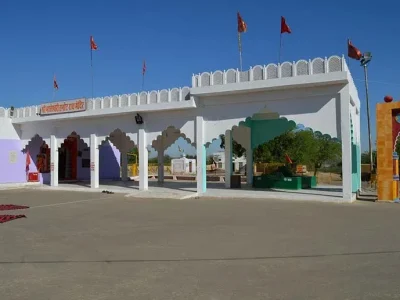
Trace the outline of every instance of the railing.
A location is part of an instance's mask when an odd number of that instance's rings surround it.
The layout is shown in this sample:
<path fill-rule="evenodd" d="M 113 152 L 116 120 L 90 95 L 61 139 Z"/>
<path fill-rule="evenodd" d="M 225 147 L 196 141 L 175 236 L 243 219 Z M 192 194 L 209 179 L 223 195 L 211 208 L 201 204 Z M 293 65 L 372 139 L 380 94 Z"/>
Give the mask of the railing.
<path fill-rule="evenodd" d="M 86 110 L 96 110 L 114 108 L 128 107 L 132 106 L 153 104 L 162 103 L 181 102 L 186 100 L 190 100 L 190 87 L 184 87 L 182 88 L 175 88 L 168 90 L 164 89 L 160 91 L 143 92 L 136 94 L 127 94 L 110 96 L 86 100 Z M 40 111 L 40 105 L 35 106 L 25 107 L 15 109 L 12 118 L 24 118 L 38 115 Z M 0 107 L 0 117 L 10 117 L 10 109 Z"/>
<path fill-rule="evenodd" d="M 344 57 L 334 56 L 324 59 L 320 58 L 316 58 L 312 60 L 300 60 L 296 62 L 285 62 L 281 64 L 269 64 L 265 66 L 258 65 L 250 68 L 248 71 L 241 72 L 236 69 L 230 69 L 226 71 L 204 72 L 204 73 L 192 76 L 192 87 L 200 87 L 220 85 L 261 80 L 266 80 L 299 76 L 313 75 L 320 74 L 344 71 L 348 70 Z M 182 88 L 175 88 L 168 90 L 155 91 L 110 96 L 86 100 L 86 106 L 87 110 L 95 110 L 126 107 L 141 105 L 181 102 L 190 99 L 190 87 L 184 87 Z M 12 118 L 25 118 L 38 115 L 40 111 L 40 105 L 35 106 L 25 107 L 15 109 Z M 0 117 L 10 117 L 10 109 L 0 107 Z"/>
<path fill-rule="evenodd" d="M 252 67 L 248 70 L 242 72 L 237 69 L 230 69 L 226 71 L 205 72 L 197 75 L 192 75 L 192 87 L 202 87 L 220 85 L 243 82 L 274 79 L 291 77 L 309 75 L 321 74 L 335 72 L 346 71 L 348 70 L 344 57 L 333 56 L 324 59 L 320 58 L 316 58 L 312 60 L 300 60 L 296 62 L 285 62 L 281 64 L 270 64 L 263 66 L 259 65 Z"/>

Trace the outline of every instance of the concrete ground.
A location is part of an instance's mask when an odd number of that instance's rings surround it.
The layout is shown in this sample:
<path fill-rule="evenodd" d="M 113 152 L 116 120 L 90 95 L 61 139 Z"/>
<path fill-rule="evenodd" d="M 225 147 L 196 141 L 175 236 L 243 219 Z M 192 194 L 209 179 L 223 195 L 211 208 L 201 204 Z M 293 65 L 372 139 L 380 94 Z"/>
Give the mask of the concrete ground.
<path fill-rule="evenodd" d="M 30 205 L 29 209 L 1 213 L 26 214 L 27 218 L 0 224 L 0 299 L 58 299 L 62 300 L 79 299 L 274 299 L 400 299 L 400 249 L 400 205 L 359 202 L 344 204 L 247 199 L 143 199 L 126 197 L 122 195 L 65 191 L 47 191 L 31 189 L 0 190 L 0 204 Z"/>

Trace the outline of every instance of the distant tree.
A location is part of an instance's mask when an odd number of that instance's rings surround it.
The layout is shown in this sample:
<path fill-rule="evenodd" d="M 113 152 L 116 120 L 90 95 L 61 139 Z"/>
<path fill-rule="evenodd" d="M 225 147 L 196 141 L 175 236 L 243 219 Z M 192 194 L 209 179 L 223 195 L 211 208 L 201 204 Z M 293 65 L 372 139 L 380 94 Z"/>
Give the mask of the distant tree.
<path fill-rule="evenodd" d="M 234 140 L 233 139 L 232 145 L 233 149 L 232 150 L 234 156 L 236 157 L 240 157 L 244 156 L 246 152 L 245 148 L 244 148 L 238 143 Z M 220 148 L 225 149 L 225 135 L 221 134 L 220 137 L 221 141 Z"/>
<path fill-rule="evenodd" d="M 311 157 L 311 161 L 314 166 L 314 177 L 317 173 L 320 168 L 321 168 L 322 164 L 328 161 L 337 161 L 341 159 L 341 145 L 339 142 L 335 141 L 328 135 L 324 135 L 319 132 L 314 132 L 315 146 L 314 150 Z"/>
<path fill-rule="evenodd" d="M 361 163 L 364 164 L 370 164 L 370 158 L 369 151 L 363 151 L 365 152 L 361 153 Z M 376 150 L 373 150 L 372 153 L 374 163 L 376 163 Z M 398 153 L 400 153 L 400 152 L 398 152 L 400 149 L 398 151 L 397 149 L 398 145 L 396 145 L 396 152 Z"/>

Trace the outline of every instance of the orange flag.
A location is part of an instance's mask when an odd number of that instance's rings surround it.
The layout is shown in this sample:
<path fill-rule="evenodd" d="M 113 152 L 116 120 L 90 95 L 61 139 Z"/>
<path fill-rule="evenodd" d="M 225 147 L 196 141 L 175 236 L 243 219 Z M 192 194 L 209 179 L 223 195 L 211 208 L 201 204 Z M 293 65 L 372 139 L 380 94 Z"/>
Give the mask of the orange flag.
<path fill-rule="evenodd" d="M 362 56 L 362 54 L 360 50 L 354 46 L 352 44 L 349 38 L 348 40 L 348 57 L 349 57 L 353 59 L 360 60 Z"/>
<path fill-rule="evenodd" d="M 142 69 L 142 75 L 145 75 L 147 69 L 146 66 L 146 62 L 144 59 Z"/>
<path fill-rule="evenodd" d="M 96 50 L 98 49 L 97 45 L 94 40 L 93 36 L 90 36 L 90 46 L 91 50 Z"/>
<path fill-rule="evenodd" d="M 291 33 L 291 29 L 290 28 L 287 24 L 285 19 L 282 15 L 281 18 L 281 34 L 284 33 L 289 33 L 289 34 Z"/>
<path fill-rule="evenodd" d="M 53 86 L 55 90 L 58 90 L 58 85 L 55 74 L 54 76 L 53 81 Z"/>
<path fill-rule="evenodd" d="M 285 158 L 287 162 L 287 163 L 292 164 L 293 163 L 291 159 L 287 153 L 285 153 Z"/>
<path fill-rule="evenodd" d="M 238 31 L 239 33 L 243 33 L 247 31 L 247 25 L 243 19 L 242 18 L 239 12 L 237 12 Z"/>
<path fill-rule="evenodd" d="M 29 167 L 31 163 L 31 159 L 29 150 L 27 150 L 26 155 L 26 172 L 30 171 L 29 170 Z"/>

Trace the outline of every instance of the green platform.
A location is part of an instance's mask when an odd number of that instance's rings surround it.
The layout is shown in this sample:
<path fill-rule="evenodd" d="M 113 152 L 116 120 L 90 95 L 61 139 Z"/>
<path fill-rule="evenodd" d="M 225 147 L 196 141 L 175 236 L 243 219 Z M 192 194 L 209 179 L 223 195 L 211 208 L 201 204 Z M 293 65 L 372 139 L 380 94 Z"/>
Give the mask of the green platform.
<path fill-rule="evenodd" d="M 302 181 L 302 189 L 306 189 L 315 188 L 317 185 L 316 177 L 314 176 L 300 176 L 300 177 Z"/>
<path fill-rule="evenodd" d="M 301 177 L 279 177 L 268 175 L 262 175 L 260 176 L 255 176 L 253 179 L 253 184 L 255 188 L 266 188 L 285 189 L 298 190 L 302 188 L 302 182 Z"/>

